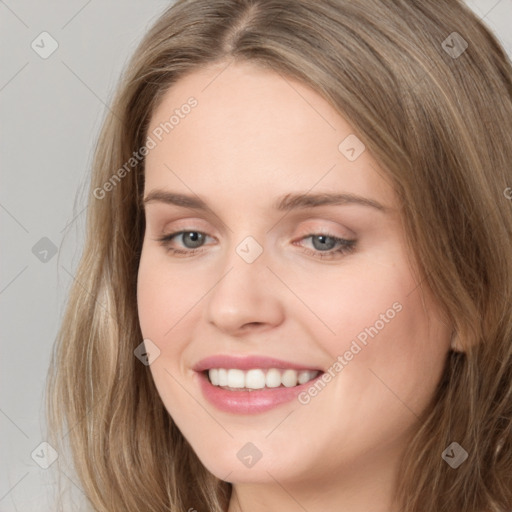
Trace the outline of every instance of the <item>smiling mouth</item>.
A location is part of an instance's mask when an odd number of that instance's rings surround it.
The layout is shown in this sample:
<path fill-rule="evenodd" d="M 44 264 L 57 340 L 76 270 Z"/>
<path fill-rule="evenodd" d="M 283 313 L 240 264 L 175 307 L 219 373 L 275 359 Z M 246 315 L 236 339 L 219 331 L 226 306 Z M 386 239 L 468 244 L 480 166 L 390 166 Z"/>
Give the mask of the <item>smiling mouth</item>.
<path fill-rule="evenodd" d="M 291 369 L 269 368 L 262 369 L 258 368 L 247 370 L 219 368 L 212 368 L 202 372 L 213 386 L 230 391 L 249 391 L 282 388 L 291 388 L 305 384 L 314 379 L 323 372 L 319 370 L 297 370 Z"/>

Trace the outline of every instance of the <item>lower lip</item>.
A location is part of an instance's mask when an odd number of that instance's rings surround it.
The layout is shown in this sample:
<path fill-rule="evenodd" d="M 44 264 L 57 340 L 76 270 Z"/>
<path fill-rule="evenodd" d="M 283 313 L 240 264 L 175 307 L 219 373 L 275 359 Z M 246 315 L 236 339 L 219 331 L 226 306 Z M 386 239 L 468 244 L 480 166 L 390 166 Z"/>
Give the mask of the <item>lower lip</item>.
<path fill-rule="evenodd" d="M 207 376 L 201 372 L 197 372 L 199 379 L 202 392 L 206 399 L 216 407 L 222 411 L 239 414 L 258 414 L 272 409 L 280 405 L 291 401 L 295 399 L 297 395 L 304 391 L 316 382 L 324 374 L 321 373 L 313 379 L 303 384 L 292 387 L 264 388 L 264 389 L 248 391 L 230 391 L 211 384 Z"/>

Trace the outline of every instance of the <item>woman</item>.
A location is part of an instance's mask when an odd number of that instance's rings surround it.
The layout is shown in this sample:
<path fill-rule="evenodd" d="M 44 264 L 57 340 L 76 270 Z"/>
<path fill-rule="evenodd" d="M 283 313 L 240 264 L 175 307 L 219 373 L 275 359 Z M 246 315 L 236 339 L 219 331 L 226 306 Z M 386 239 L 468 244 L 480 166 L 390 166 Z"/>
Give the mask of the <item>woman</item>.
<path fill-rule="evenodd" d="M 294 510 L 506 512 L 512 505 L 512 205 L 508 191 L 512 185 L 512 67 L 495 38 L 462 2 L 379 0 L 187 0 L 171 6 L 148 32 L 129 64 L 99 139 L 92 177 L 85 248 L 59 336 L 49 380 L 49 420 L 55 446 L 68 438 L 78 476 L 94 511 L 227 511 Z"/>

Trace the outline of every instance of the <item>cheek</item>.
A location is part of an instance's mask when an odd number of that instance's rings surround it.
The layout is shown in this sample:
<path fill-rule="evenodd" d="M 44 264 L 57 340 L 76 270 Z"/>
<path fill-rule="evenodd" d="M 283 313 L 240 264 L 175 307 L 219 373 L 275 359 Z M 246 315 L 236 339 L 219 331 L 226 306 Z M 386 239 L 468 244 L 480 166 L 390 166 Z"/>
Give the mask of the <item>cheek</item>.
<path fill-rule="evenodd" d="M 160 251 L 143 247 L 139 266 L 137 288 L 137 297 L 139 321 L 143 338 L 151 340 L 159 349 L 159 356 L 150 364 L 150 370 L 159 394 L 170 415 L 180 417 L 180 411 L 187 411 L 189 415 L 196 414 L 200 415 L 200 411 L 190 411 L 190 397 L 181 384 L 191 375 L 191 370 L 185 367 L 184 353 L 193 337 L 193 330 L 198 321 L 194 315 L 199 309 L 195 308 L 204 292 L 198 281 L 193 281 L 177 268 L 171 269 Z"/>
<path fill-rule="evenodd" d="M 410 413 L 419 416 L 428 404 L 442 375 L 449 342 L 449 331 L 446 325 L 442 323 L 433 308 L 425 311 L 419 291 L 408 294 L 396 292 L 390 295 L 382 294 L 383 301 L 376 301 L 362 313 L 355 312 L 350 323 L 352 334 L 342 341 L 343 350 L 338 349 L 338 354 L 343 355 L 344 365 L 339 382 L 348 397 L 358 397 L 352 406 L 357 407 L 356 402 L 364 399 L 367 408 L 365 412 L 372 415 L 377 411 L 396 411 L 396 418 L 410 419 Z"/>
<path fill-rule="evenodd" d="M 394 263 L 384 266 L 365 263 L 357 271 L 333 280 L 324 281 L 323 294 L 310 290 L 311 308 L 319 312 L 322 322 L 329 327 L 331 334 L 321 326 L 323 334 L 319 339 L 332 362 L 340 362 L 333 370 L 336 375 L 344 375 L 338 381 L 346 393 L 352 396 L 374 397 L 377 402 L 389 399 L 397 401 L 397 395 L 415 410 L 420 411 L 426 404 L 441 376 L 448 349 L 451 329 L 443 321 L 439 309 L 423 296 L 404 258 L 397 258 Z"/>
<path fill-rule="evenodd" d="M 331 356 L 336 356 L 350 349 L 351 342 L 357 338 L 363 347 L 367 341 L 390 332 L 392 324 L 401 325 L 403 329 L 410 329 L 424 316 L 417 305 L 415 294 L 410 292 L 415 288 L 416 284 L 406 266 L 401 264 L 382 266 L 369 260 L 342 268 L 339 272 L 317 274 L 313 280 L 307 272 L 292 280 L 293 288 L 313 314 L 304 315 L 304 325 L 315 326 L 316 330 L 311 330 L 311 339 L 320 340 L 329 347 Z"/>
<path fill-rule="evenodd" d="M 139 267 L 137 287 L 137 298 L 139 321 L 142 333 L 144 338 L 157 339 L 166 330 L 166 316 L 162 314 L 162 305 L 170 298 L 166 296 L 169 292 L 162 285 L 162 280 L 157 278 L 158 272 L 147 263 L 143 253 Z"/>
<path fill-rule="evenodd" d="M 178 271 L 175 270 L 171 272 L 150 252 L 143 249 L 138 273 L 137 292 L 137 297 L 139 321 L 143 337 L 152 339 L 162 350 L 164 340 L 171 338 L 176 339 L 175 333 L 181 326 L 179 320 L 185 316 L 191 304 L 197 301 L 194 297 L 194 287 L 183 282 Z"/>
<path fill-rule="evenodd" d="M 152 254 L 143 250 L 139 267 L 137 289 L 138 314 L 142 334 L 144 339 L 149 339 L 160 349 L 160 354 L 150 365 L 150 370 L 159 395 L 164 405 L 173 418 L 181 418 L 180 412 L 187 411 L 189 416 L 193 418 L 197 415 L 197 421 L 200 425 L 200 412 L 190 407 L 190 397 L 179 383 L 183 381 L 182 354 L 186 346 L 188 337 L 185 333 L 190 331 L 186 314 L 192 304 L 198 300 L 186 296 L 188 287 L 180 288 L 184 284 L 179 282 L 179 273 L 166 271 L 164 266 L 156 261 Z"/>

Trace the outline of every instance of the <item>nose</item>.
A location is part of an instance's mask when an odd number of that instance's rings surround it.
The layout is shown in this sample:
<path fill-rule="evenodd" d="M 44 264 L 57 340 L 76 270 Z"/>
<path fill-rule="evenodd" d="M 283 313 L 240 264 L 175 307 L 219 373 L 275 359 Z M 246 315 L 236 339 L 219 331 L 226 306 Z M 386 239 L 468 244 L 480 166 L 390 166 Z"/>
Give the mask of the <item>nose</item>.
<path fill-rule="evenodd" d="M 277 326 L 284 321 L 283 285 L 267 265 L 268 261 L 265 251 L 261 252 L 254 260 L 254 253 L 247 258 L 243 250 L 248 248 L 252 250 L 250 242 L 246 245 L 242 244 L 232 250 L 226 260 L 226 264 L 207 297 L 206 312 L 208 322 L 227 334 L 234 336 L 242 334 L 255 329 L 266 330 Z"/>

